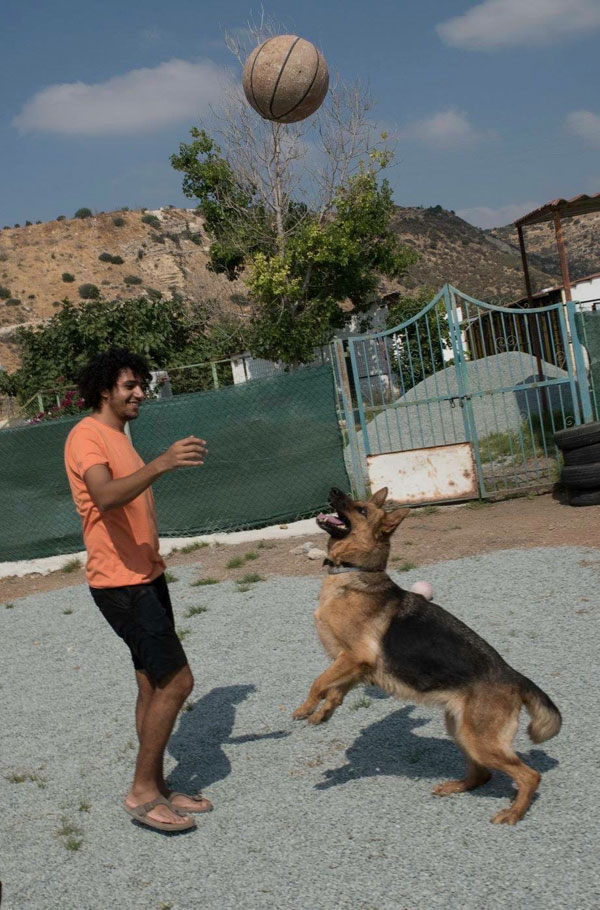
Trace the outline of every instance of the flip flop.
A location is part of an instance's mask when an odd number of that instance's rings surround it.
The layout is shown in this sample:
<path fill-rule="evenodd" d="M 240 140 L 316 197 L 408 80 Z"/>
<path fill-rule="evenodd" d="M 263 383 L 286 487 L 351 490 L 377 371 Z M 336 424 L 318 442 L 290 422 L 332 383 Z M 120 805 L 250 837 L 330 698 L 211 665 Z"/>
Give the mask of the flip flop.
<path fill-rule="evenodd" d="M 146 826 L 157 830 L 164 831 L 178 832 L 191 829 L 196 828 L 196 824 L 193 819 L 183 820 L 179 823 L 174 823 L 162 822 L 148 817 L 148 813 L 155 807 L 159 805 L 166 805 L 179 816 L 183 814 L 170 804 L 168 800 L 162 795 L 146 803 L 134 807 L 130 807 L 124 802 L 123 806 L 126 812 L 138 822 Z"/>
<path fill-rule="evenodd" d="M 171 791 L 168 796 L 169 801 L 178 796 L 190 800 L 197 801 L 204 800 L 208 804 L 206 807 L 194 809 L 186 808 L 185 810 L 172 805 L 173 809 L 181 814 L 199 814 L 213 811 L 213 806 L 207 798 L 200 795 L 193 796 L 177 791 Z"/>

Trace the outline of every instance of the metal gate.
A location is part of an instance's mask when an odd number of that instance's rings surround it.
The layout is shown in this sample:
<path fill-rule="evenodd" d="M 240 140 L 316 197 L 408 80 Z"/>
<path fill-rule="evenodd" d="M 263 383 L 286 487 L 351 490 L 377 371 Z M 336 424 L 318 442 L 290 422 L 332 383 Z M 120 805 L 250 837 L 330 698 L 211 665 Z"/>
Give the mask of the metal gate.
<path fill-rule="evenodd" d="M 388 331 L 348 339 L 351 368 L 348 393 L 355 399 L 357 420 L 347 420 L 349 446 L 364 467 L 367 456 L 465 443 L 471 443 L 480 497 L 502 498 L 513 493 L 547 488 L 558 479 L 558 461 L 552 435 L 559 429 L 592 419 L 583 352 L 577 335 L 574 304 L 555 304 L 540 308 L 519 309 L 489 305 L 446 284 L 427 306 L 414 317 Z M 359 488 L 367 481 L 364 472 L 355 485 Z"/>

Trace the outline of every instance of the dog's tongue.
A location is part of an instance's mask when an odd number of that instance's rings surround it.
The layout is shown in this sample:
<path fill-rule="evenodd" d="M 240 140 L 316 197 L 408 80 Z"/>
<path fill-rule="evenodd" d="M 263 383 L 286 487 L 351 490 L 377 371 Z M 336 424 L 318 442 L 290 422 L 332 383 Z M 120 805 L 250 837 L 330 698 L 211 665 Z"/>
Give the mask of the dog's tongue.
<path fill-rule="evenodd" d="M 344 522 L 339 519 L 336 515 L 327 515 L 324 513 L 320 513 L 317 518 L 322 521 L 326 521 L 329 523 L 340 526 L 344 526 Z"/>

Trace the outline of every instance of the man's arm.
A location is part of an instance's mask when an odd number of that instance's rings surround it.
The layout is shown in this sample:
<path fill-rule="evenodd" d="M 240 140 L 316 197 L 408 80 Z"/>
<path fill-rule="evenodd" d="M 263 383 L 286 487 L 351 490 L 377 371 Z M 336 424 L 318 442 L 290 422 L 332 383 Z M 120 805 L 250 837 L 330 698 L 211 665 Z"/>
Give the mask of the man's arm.
<path fill-rule="evenodd" d="M 191 436 L 174 443 L 162 454 L 137 471 L 123 478 L 113 479 L 106 464 L 95 464 L 85 472 L 84 479 L 92 500 L 101 513 L 127 504 L 138 496 L 163 474 L 180 467 L 189 467 L 203 465 L 206 452 L 205 441 Z"/>

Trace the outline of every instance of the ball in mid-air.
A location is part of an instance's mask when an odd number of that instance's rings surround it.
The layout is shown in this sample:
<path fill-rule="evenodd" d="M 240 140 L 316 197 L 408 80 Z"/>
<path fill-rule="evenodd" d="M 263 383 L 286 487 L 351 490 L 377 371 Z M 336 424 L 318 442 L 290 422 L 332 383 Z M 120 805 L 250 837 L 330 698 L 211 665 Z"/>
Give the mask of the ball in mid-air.
<path fill-rule="evenodd" d="M 311 42 L 293 35 L 279 35 L 266 40 L 252 51 L 246 61 L 243 72 L 243 87 L 248 102 L 263 118 L 283 123 L 290 123 L 302 120 L 315 112 L 324 100 L 329 84 L 329 74 L 323 55 Z"/>

